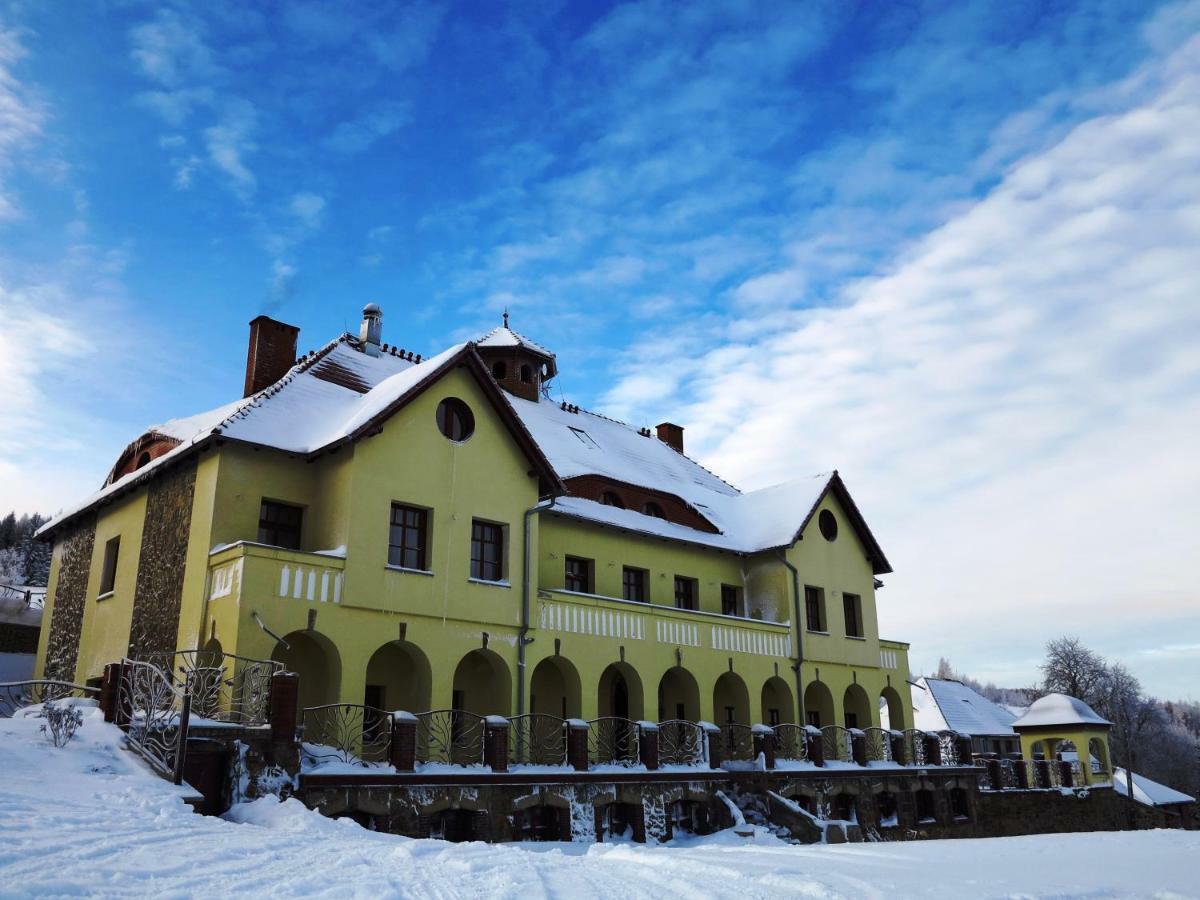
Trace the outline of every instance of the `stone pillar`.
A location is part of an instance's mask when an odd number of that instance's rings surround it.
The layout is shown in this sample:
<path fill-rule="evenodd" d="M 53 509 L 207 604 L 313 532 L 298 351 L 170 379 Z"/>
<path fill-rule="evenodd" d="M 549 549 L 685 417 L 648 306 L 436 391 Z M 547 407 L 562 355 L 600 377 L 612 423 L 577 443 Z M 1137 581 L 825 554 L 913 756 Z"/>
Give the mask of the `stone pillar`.
<path fill-rule="evenodd" d="M 924 733 L 922 737 L 925 747 L 925 759 L 926 765 L 934 766 L 938 766 L 942 765 L 942 760 L 940 740 L 938 735 L 930 733 Z"/>
<path fill-rule="evenodd" d="M 771 727 L 764 724 L 758 724 L 753 727 L 753 748 L 756 759 L 761 755 L 764 759 L 765 770 L 775 770 L 776 760 L 776 736 L 774 731 Z"/>
<path fill-rule="evenodd" d="M 710 769 L 721 769 L 723 744 L 719 727 L 712 723 L 702 721 L 697 724 L 704 730 L 706 750 Z"/>
<path fill-rule="evenodd" d="M 966 766 L 974 765 L 973 750 L 972 740 L 969 736 L 960 734 L 956 738 L 956 745 L 959 765 Z"/>
<path fill-rule="evenodd" d="M 855 729 L 850 732 L 852 757 L 855 764 L 865 767 L 867 764 L 865 735 L 861 730 Z"/>
<path fill-rule="evenodd" d="M 806 737 L 809 761 L 819 767 L 824 767 L 824 745 L 823 736 L 819 729 L 812 726 L 806 726 Z"/>
<path fill-rule="evenodd" d="M 1062 784 L 1066 787 L 1070 787 L 1075 786 L 1071 762 L 1063 760 L 1056 763 L 1060 766 Z M 1082 782 L 1078 786 L 1084 786 Z"/>
<path fill-rule="evenodd" d="M 509 720 L 500 716 L 490 715 L 485 718 L 484 727 L 484 764 L 490 767 L 493 772 L 508 772 L 508 752 Z"/>
<path fill-rule="evenodd" d="M 1001 762 L 997 759 L 990 759 L 986 761 L 987 777 L 992 790 L 1003 790 L 1003 779 Z"/>
<path fill-rule="evenodd" d="M 272 677 L 269 695 L 269 707 L 271 738 L 273 743 L 291 743 L 295 741 L 297 727 L 298 693 L 299 677 L 296 673 L 284 672 L 276 672 Z"/>
<path fill-rule="evenodd" d="M 892 731 L 889 734 L 891 753 L 893 763 L 900 765 L 907 765 L 905 740 L 902 732 Z"/>
<path fill-rule="evenodd" d="M 659 729 L 656 723 L 643 720 L 637 723 L 639 738 L 639 754 L 640 760 L 647 770 L 654 771 L 659 768 L 659 746 L 658 741 Z"/>
<path fill-rule="evenodd" d="M 1044 759 L 1035 761 L 1035 766 L 1036 786 L 1040 788 L 1046 788 L 1050 787 L 1050 777 L 1051 779 L 1050 769 L 1051 761 Z"/>
<path fill-rule="evenodd" d="M 120 663 L 110 663 L 105 665 L 101 687 L 99 702 L 106 723 L 114 723 L 116 716 L 116 707 L 119 691 L 119 683 Z"/>
<path fill-rule="evenodd" d="M 412 714 L 402 711 L 392 712 L 391 739 L 389 747 L 389 763 L 399 772 L 410 772 L 415 771 L 417 718 Z"/>
<path fill-rule="evenodd" d="M 1027 789 L 1031 787 L 1029 773 L 1029 766 L 1028 762 L 1024 760 L 1014 761 L 1013 767 L 1015 776 L 1016 784 L 1019 789 Z"/>
<path fill-rule="evenodd" d="M 588 753 L 588 745 L 589 727 L 586 721 L 578 719 L 567 719 L 567 760 L 569 765 L 577 771 L 587 771 L 589 766 Z"/>

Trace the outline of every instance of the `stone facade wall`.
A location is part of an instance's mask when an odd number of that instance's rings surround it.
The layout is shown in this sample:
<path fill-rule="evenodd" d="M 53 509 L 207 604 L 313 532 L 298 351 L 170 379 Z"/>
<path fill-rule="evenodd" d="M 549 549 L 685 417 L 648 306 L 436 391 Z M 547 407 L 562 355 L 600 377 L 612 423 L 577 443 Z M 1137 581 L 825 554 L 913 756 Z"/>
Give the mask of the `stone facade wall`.
<path fill-rule="evenodd" d="M 176 648 L 188 540 L 194 493 L 196 468 L 194 460 L 152 481 L 149 487 L 134 597 L 129 643 L 129 657 L 134 658 L 146 653 L 173 652 Z"/>
<path fill-rule="evenodd" d="M 1134 825 L 1130 824 L 1130 802 L 1110 788 L 1096 788 L 1086 792 L 1086 796 L 1071 792 L 1065 793 L 1060 790 L 987 791 L 979 794 L 980 822 L 980 836 L 992 837 L 1065 832 L 1115 831 L 1136 828 L 1194 827 L 1194 816 L 1181 815 L 1175 810 L 1150 808 L 1137 803 L 1134 807 Z"/>
<path fill-rule="evenodd" d="M 42 677 L 53 680 L 74 681 L 95 538 L 95 521 L 89 518 L 60 537 L 62 549 L 52 608 L 44 668 Z"/>

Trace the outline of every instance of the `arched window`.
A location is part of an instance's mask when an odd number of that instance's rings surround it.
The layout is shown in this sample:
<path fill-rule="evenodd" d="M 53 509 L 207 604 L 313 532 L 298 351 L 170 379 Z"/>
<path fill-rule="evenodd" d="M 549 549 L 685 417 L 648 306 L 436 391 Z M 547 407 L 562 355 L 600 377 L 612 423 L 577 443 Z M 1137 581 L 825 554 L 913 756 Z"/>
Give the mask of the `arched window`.
<path fill-rule="evenodd" d="M 134 468 L 139 469 L 146 465 L 151 461 L 151 457 L 149 451 L 143 451 L 138 458 Z"/>
<path fill-rule="evenodd" d="M 507 368 L 505 362 L 501 361 L 496 361 L 492 367 L 492 371 L 493 377 L 497 380 L 502 380 L 506 378 L 507 374 Z"/>
<path fill-rule="evenodd" d="M 532 367 L 528 364 L 523 364 L 520 368 L 520 380 L 524 383 L 532 383 L 533 378 Z"/>
<path fill-rule="evenodd" d="M 661 506 L 657 503 L 653 501 L 649 501 L 644 504 L 642 511 L 645 515 L 666 519 L 665 514 Z"/>
<path fill-rule="evenodd" d="M 473 414 L 468 406 L 460 399 L 451 397 L 440 401 L 436 411 L 436 417 L 437 425 L 442 434 L 451 441 L 460 442 L 467 440 L 473 433 L 475 425 Z"/>
<path fill-rule="evenodd" d="M 616 492 L 609 490 L 602 492 L 600 501 L 603 505 L 610 506 L 622 509 L 626 508 L 624 503 Z"/>

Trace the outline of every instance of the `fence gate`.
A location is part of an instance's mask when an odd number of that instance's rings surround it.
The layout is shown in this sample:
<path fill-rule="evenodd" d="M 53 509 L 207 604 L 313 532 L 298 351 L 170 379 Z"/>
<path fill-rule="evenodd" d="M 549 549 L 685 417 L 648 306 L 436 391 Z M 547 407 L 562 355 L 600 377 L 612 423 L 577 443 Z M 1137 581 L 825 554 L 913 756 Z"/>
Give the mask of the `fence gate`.
<path fill-rule="evenodd" d="M 190 694 L 175 684 L 170 675 L 151 663 L 126 659 L 122 661 L 117 704 L 117 723 L 126 731 L 128 746 L 136 751 L 161 775 L 177 784 L 182 783 L 190 712 Z"/>

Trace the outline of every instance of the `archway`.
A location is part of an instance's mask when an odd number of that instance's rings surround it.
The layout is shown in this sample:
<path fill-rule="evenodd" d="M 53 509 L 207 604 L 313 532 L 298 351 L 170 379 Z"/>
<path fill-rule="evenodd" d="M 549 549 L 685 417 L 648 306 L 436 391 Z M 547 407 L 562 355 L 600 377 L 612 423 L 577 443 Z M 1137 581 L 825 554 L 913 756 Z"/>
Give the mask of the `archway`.
<path fill-rule="evenodd" d="M 544 659 L 534 668 L 530 685 L 530 712 L 566 718 L 578 718 L 581 714 L 581 691 L 580 678 L 576 669 L 565 657 L 553 656 Z"/>
<path fill-rule="evenodd" d="M 778 724 L 794 722 L 794 703 L 791 691 L 786 682 L 780 676 L 773 676 L 764 683 L 761 692 L 761 722 L 773 726 Z"/>
<path fill-rule="evenodd" d="M 843 700 L 844 722 L 845 727 L 863 729 L 871 727 L 873 723 L 868 695 L 861 685 L 851 684 L 846 690 Z"/>
<path fill-rule="evenodd" d="M 330 639 L 316 631 L 301 630 L 289 633 L 272 651 L 272 660 L 283 664 L 286 670 L 299 675 L 298 692 L 298 704 L 300 708 L 311 707 L 339 702 L 341 663 L 337 648 Z"/>
<path fill-rule="evenodd" d="M 1109 764 L 1107 743 L 1099 738 L 1090 738 L 1088 746 L 1089 759 L 1085 763 L 1085 774 L 1089 781 L 1107 776 L 1111 771 Z"/>
<path fill-rule="evenodd" d="M 727 671 L 719 677 L 714 687 L 713 700 L 714 713 L 720 725 L 735 723 L 747 725 L 751 724 L 749 693 L 744 681 L 735 673 Z"/>
<path fill-rule="evenodd" d="M 833 700 L 830 690 L 823 682 L 815 681 L 809 684 L 805 690 L 804 698 L 804 704 L 807 720 L 806 724 L 815 726 L 819 728 L 836 724 Z"/>
<path fill-rule="evenodd" d="M 701 718 L 699 689 L 695 678 L 687 669 L 677 666 L 666 671 L 660 680 L 658 688 L 658 722 L 679 719 L 695 722 Z"/>
<path fill-rule="evenodd" d="M 493 651 L 485 649 L 477 649 L 466 654 L 457 665 L 454 676 L 451 703 L 451 708 L 483 716 L 490 715 L 510 716 L 511 699 L 511 677 L 507 666 L 501 657 Z"/>
<path fill-rule="evenodd" d="M 423 712 L 431 709 L 431 666 L 426 656 L 414 643 L 396 640 L 379 647 L 371 657 L 367 666 L 364 705 L 391 711 L 403 710 L 413 713 Z"/>
<path fill-rule="evenodd" d="M 908 727 L 905 716 L 903 703 L 898 691 L 889 685 L 885 687 L 881 693 L 880 702 L 881 723 L 886 715 L 887 727 L 893 730 L 901 731 Z"/>
<path fill-rule="evenodd" d="M 644 719 L 643 688 L 637 672 L 627 663 L 619 662 L 608 665 L 602 674 L 598 686 L 598 714 L 602 717 L 613 716 L 635 720 Z"/>

